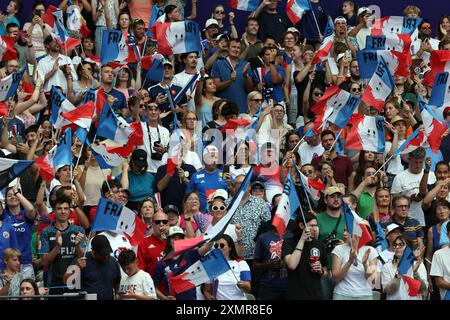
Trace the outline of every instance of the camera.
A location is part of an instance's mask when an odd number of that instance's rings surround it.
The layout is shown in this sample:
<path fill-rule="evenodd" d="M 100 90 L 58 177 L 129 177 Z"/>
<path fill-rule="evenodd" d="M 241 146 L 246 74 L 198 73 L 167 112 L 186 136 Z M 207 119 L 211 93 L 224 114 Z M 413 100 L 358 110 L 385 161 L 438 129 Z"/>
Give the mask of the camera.
<path fill-rule="evenodd" d="M 154 160 L 161 161 L 163 156 L 164 155 L 158 152 L 152 152 L 151 155 L 151 159 Z M 158 144 L 159 146 L 160 144 L 160 140 L 154 142 L 154 146 Z"/>
<path fill-rule="evenodd" d="M 336 236 L 336 232 L 332 232 L 324 239 L 323 240 L 327 253 L 331 253 L 334 249 L 340 242 L 340 241 Z"/>

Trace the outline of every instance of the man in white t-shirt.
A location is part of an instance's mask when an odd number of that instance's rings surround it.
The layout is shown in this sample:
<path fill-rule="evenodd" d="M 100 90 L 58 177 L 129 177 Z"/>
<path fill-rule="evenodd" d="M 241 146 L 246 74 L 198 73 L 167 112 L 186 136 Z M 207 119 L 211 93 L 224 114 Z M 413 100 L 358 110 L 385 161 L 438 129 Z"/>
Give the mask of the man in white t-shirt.
<path fill-rule="evenodd" d="M 425 151 L 421 146 L 408 154 L 409 160 L 409 168 L 396 175 L 393 181 L 391 192 L 394 195 L 404 195 L 410 198 L 411 202 L 409 212 L 409 216 L 418 220 L 421 225 L 425 227 L 425 222 L 424 213 L 422 207 L 422 202 L 424 195 L 420 194 L 419 191 L 420 182 L 423 175 L 423 166 L 425 158 Z M 428 184 L 433 184 L 437 181 L 433 172 L 429 172 L 428 180 Z"/>
<path fill-rule="evenodd" d="M 442 300 L 450 300 L 450 247 L 446 245 L 443 249 L 438 250 L 434 253 L 431 266 L 430 275 L 435 278 L 436 286 L 439 288 Z M 447 230 L 441 229 L 441 233 L 446 232 L 448 237 L 450 237 L 450 224 L 447 224 Z"/>
<path fill-rule="evenodd" d="M 323 154 L 324 150 L 320 140 L 320 135 L 312 131 L 314 125 L 312 121 L 311 123 L 306 124 L 304 128 L 304 133 L 306 134 L 310 128 L 312 132 L 312 136 L 306 136 L 305 139 L 306 143 L 302 143 L 298 148 L 297 151 L 300 156 L 301 162 L 303 164 L 307 164 L 311 163 L 312 159 L 315 157 L 319 157 Z"/>
<path fill-rule="evenodd" d="M 120 298 L 124 300 L 156 300 L 156 292 L 152 278 L 148 273 L 138 268 L 136 255 L 134 251 L 126 249 L 122 251 L 118 257 L 118 261 L 125 275 L 123 274 L 120 282 L 119 293 Z"/>
<path fill-rule="evenodd" d="M 197 72 L 197 67 L 199 59 L 197 52 L 190 52 L 188 53 L 181 54 L 181 59 L 185 65 L 185 70 L 177 74 L 173 77 L 172 84 L 183 88 L 186 86 L 191 79 Z M 188 102 L 187 103 L 187 107 L 189 111 L 196 111 L 194 98 L 197 81 L 186 93 L 187 98 Z"/>

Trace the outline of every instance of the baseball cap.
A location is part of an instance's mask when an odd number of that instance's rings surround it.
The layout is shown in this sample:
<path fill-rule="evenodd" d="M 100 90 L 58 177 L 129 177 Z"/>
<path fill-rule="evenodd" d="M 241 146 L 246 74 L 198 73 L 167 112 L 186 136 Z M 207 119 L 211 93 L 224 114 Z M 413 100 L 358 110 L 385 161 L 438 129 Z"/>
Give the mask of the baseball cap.
<path fill-rule="evenodd" d="M 107 238 L 103 235 L 98 235 L 93 238 L 93 239 L 91 243 L 91 246 L 94 251 L 100 256 L 107 256 L 111 254 L 113 252 L 110 244 Z"/>
<path fill-rule="evenodd" d="M 168 214 L 169 212 L 173 212 L 177 214 L 178 215 L 180 215 L 179 211 L 177 207 L 178 206 L 172 205 L 166 205 L 163 209 L 164 213 Z"/>
<path fill-rule="evenodd" d="M 143 167 L 147 165 L 147 153 L 145 150 L 139 149 L 137 149 L 132 153 L 131 158 L 131 162 L 132 160 L 134 164 L 139 167 Z"/>
<path fill-rule="evenodd" d="M 336 193 L 341 193 L 339 194 L 343 195 L 342 189 L 337 186 L 330 186 L 332 187 L 328 187 L 325 191 L 325 196 L 327 196 L 332 195 Z"/>
<path fill-rule="evenodd" d="M 210 26 L 215 25 L 219 26 L 219 24 L 217 20 L 212 18 L 211 18 L 207 20 L 205 24 L 205 29 L 209 28 Z"/>
<path fill-rule="evenodd" d="M 392 223 L 388 225 L 386 229 L 386 236 L 393 231 L 397 229 L 400 229 L 401 232 L 405 231 L 403 230 L 405 229 L 401 226 L 395 223 Z"/>
<path fill-rule="evenodd" d="M 222 189 L 218 189 L 210 195 L 208 199 L 208 201 L 213 201 L 215 198 L 220 197 L 227 201 L 228 197 L 228 192 L 226 190 Z"/>
<path fill-rule="evenodd" d="M 405 122 L 406 125 L 406 120 L 401 117 L 397 115 L 393 117 L 391 121 L 391 123 L 393 126 L 396 122 L 401 121 Z"/>
<path fill-rule="evenodd" d="M 286 31 L 287 32 L 297 33 L 298 35 L 299 36 L 300 36 L 300 32 L 297 28 L 293 27 L 289 27 Z"/>
<path fill-rule="evenodd" d="M 417 96 L 415 94 L 411 93 L 406 93 L 403 99 L 406 102 L 410 102 L 414 104 L 415 106 L 417 103 Z"/>
<path fill-rule="evenodd" d="M 374 12 L 367 7 L 360 7 L 358 10 L 358 16 L 363 15 L 361 14 L 369 13 L 371 16 L 373 13 Z"/>
<path fill-rule="evenodd" d="M 169 228 L 168 237 L 170 237 L 176 234 L 180 234 L 184 236 L 185 236 L 183 229 L 179 228 L 181 227 L 175 226 L 173 226 Z"/>
<path fill-rule="evenodd" d="M 228 40 L 229 42 L 230 38 L 228 34 L 219 34 L 216 38 L 216 42 L 218 42 L 223 38 L 224 38 L 225 36 L 226 40 Z"/>
<path fill-rule="evenodd" d="M 219 152 L 217 147 L 213 145 L 209 144 L 211 145 L 209 145 L 204 148 L 203 155 L 204 156 L 209 153 L 215 152 L 217 153 Z"/>
<path fill-rule="evenodd" d="M 168 65 L 172 66 L 173 68 L 173 65 L 171 61 L 167 59 L 164 59 L 163 63 L 162 64 L 163 66 Z"/>
<path fill-rule="evenodd" d="M 339 16 L 334 19 L 334 23 L 337 23 L 339 21 L 347 22 L 346 18 L 342 16 Z"/>
<path fill-rule="evenodd" d="M 262 187 L 264 190 L 265 188 L 265 187 L 264 183 L 260 180 L 255 180 L 257 181 L 252 182 L 251 187 L 252 190 L 254 187 L 254 186 L 258 185 Z"/>

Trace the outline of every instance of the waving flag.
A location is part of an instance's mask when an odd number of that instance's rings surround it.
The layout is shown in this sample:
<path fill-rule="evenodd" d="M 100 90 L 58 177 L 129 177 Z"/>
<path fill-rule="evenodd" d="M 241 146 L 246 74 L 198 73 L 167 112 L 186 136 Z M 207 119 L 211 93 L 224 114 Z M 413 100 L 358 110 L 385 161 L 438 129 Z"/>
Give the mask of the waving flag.
<path fill-rule="evenodd" d="M 145 237 L 146 230 L 146 226 L 136 213 L 133 211 L 122 205 L 105 198 L 100 198 L 94 220 L 91 226 L 91 231 L 106 231 L 106 230 L 118 232 L 122 232 L 128 239 L 133 246 L 138 245 L 141 240 Z"/>
<path fill-rule="evenodd" d="M 431 95 L 429 102 L 430 107 L 435 111 L 436 116 L 439 121 L 444 121 L 444 115 L 443 113 L 445 109 L 450 106 L 450 78 L 449 76 L 450 72 L 440 72 L 436 73 L 434 85 L 432 90 Z"/>
<path fill-rule="evenodd" d="M 93 102 L 94 101 L 90 101 L 85 104 L 67 113 L 61 114 L 62 117 L 70 122 L 75 124 L 79 127 L 89 130 L 91 125 L 92 120 L 95 110 L 95 106 Z"/>
<path fill-rule="evenodd" d="M 361 79 L 370 79 L 376 71 L 380 58 L 383 57 L 392 75 L 402 76 L 407 77 L 409 76 L 409 67 L 407 55 L 397 51 L 379 50 L 359 50 L 357 53 L 357 57 L 360 74 Z"/>
<path fill-rule="evenodd" d="M 36 161 L 18 160 L 11 159 L 5 158 L 0 158 L 0 190 L 8 186 L 10 182 L 20 175 L 32 165 Z"/>
<path fill-rule="evenodd" d="M 297 166 L 295 166 L 298 178 L 303 188 L 310 196 L 313 200 L 317 201 L 320 199 L 321 195 L 321 191 L 324 191 L 326 187 L 320 179 L 314 179 L 306 177 L 299 169 Z"/>
<path fill-rule="evenodd" d="M 113 167 L 120 166 L 133 151 L 135 146 L 128 144 L 124 146 L 118 147 L 109 147 L 104 144 L 100 144 L 98 145 L 91 145 L 91 149 L 100 157 L 103 159 L 104 163 L 106 163 L 109 167 Z"/>
<path fill-rule="evenodd" d="M 366 45 L 365 50 L 386 50 L 390 51 L 392 50 L 397 51 L 403 53 L 410 53 L 410 49 L 412 41 L 411 40 L 411 36 L 408 34 L 386 34 L 388 35 L 372 36 L 366 36 Z"/>
<path fill-rule="evenodd" d="M 50 5 L 42 17 L 43 22 L 50 26 L 52 28 L 54 28 L 55 24 L 55 17 L 52 13 L 60 9 L 52 5 Z"/>
<path fill-rule="evenodd" d="M 68 33 L 64 26 L 63 11 L 59 9 L 52 13 L 55 18 L 54 21 L 54 26 L 52 30 L 52 34 L 56 40 L 66 51 L 70 50 L 79 45 L 81 45 L 81 40 L 76 38 L 69 37 Z"/>
<path fill-rule="evenodd" d="M 132 63 L 136 62 L 136 55 L 132 46 L 129 46 L 127 34 L 122 32 L 123 31 L 112 29 L 114 30 L 104 29 L 102 35 L 102 46 L 100 52 L 100 58 L 102 63 L 105 64 L 111 61 L 125 62 Z"/>
<path fill-rule="evenodd" d="M 152 12 L 146 33 L 146 36 L 152 39 L 156 36 L 154 34 L 155 32 L 154 25 L 158 22 L 163 23 L 165 20 L 165 15 L 164 10 L 162 10 L 156 6 L 154 5 L 152 9 Z"/>
<path fill-rule="evenodd" d="M 435 78 L 437 73 L 444 72 L 450 72 L 450 50 L 432 50 L 430 57 L 430 62 L 431 70 L 424 75 L 423 84 L 427 86 L 432 87 L 435 82 Z"/>
<path fill-rule="evenodd" d="M 227 3 L 229 7 L 237 10 L 246 11 L 255 11 L 259 5 L 261 1 L 262 0 L 227 0 Z"/>
<path fill-rule="evenodd" d="M 426 136 L 425 136 L 423 131 L 420 131 L 420 128 L 417 128 L 402 144 L 395 152 L 393 155 L 394 158 L 400 154 L 406 154 L 413 151 L 424 144 L 426 140 Z"/>
<path fill-rule="evenodd" d="M 253 165 L 245 177 L 245 178 L 241 186 L 227 206 L 227 208 L 225 216 L 219 220 L 219 222 L 212 226 L 208 233 L 204 235 L 197 237 L 179 240 L 174 242 L 174 247 L 173 251 L 167 255 L 168 257 L 172 256 L 176 256 L 203 243 L 217 240 L 224 232 L 231 220 L 240 204 L 241 201 L 244 195 L 247 191 L 251 179 L 253 175 Z"/>
<path fill-rule="evenodd" d="M 323 40 L 321 45 L 318 50 L 314 56 L 312 60 L 312 64 L 316 64 L 320 63 L 329 57 L 333 43 L 335 35 L 334 27 L 333 22 L 331 19 L 329 19 L 323 36 Z"/>
<path fill-rule="evenodd" d="M 63 118 L 62 114 L 70 112 L 76 109 L 74 105 L 54 86 L 52 86 L 50 94 L 51 100 L 51 112 L 50 121 L 56 129 L 61 128 L 67 126 L 71 124 L 71 122 Z"/>
<path fill-rule="evenodd" d="M 288 0 L 288 2 L 286 8 L 286 13 L 293 25 L 296 25 L 301 19 L 305 11 L 310 10 L 312 9 L 309 0 Z M 255 10 L 251 10 L 249 11 L 253 11 Z"/>
<path fill-rule="evenodd" d="M 418 27 L 422 21 L 422 18 L 415 18 L 399 16 L 388 16 L 380 19 L 375 19 L 373 23 L 372 31 L 372 35 L 378 35 L 401 34 L 413 34 Z"/>
<path fill-rule="evenodd" d="M 434 153 L 438 152 L 441 144 L 444 133 L 447 131 L 447 126 L 440 122 L 434 112 L 422 101 L 420 101 L 421 115 L 428 143 Z"/>
<path fill-rule="evenodd" d="M 48 153 L 45 159 L 49 166 L 55 170 L 56 170 L 67 165 L 72 166 L 72 131 L 70 127 L 64 132 L 57 145 L 52 148 Z"/>
<path fill-rule="evenodd" d="M 288 173 L 284 186 L 282 195 L 276 211 L 272 221 L 272 224 L 276 229 L 279 236 L 282 237 L 285 232 L 287 226 L 290 219 L 296 217 L 295 212 L 300 206 L 300 203 L 296 189 L 290 173 Z"/>
<path fill-rule="evenodd" d="M 401 282 L 400 283 L 399 291 L 407 292 L 410 297 L 415 297 L 419 296 L 419 292 L 421 285 L 421 284 L 420 280 L 417 280 L 411 277 L 404 275 Z"/>
<path fill-rule="evenodd" d="M 110 106 L 106 103 L 100 116 L 97 131 L 97 135 L 107 139 L 110 139 L 117 142 L 122 144 L 139 145 L 143 145 L 143 135 L 142 128 L 140 122 L 134 122 L 130 124 L 127 123 L 126 120 L 119 116 L 117 116 Z"/>
<path fill-rule="evenodd" d="M 144 56 L 141 61 L 142 67 L 144 70 L 148 70 L 146 76 L 146 80 L 148 80 L 152 82 L 161 82 L 163 78 L 163 74 L 164 70 L 163 66 L 164 58 L 162 55 L 158 54 L 154 54 L 153 56 Z"/>
<path fill-rule="evenodd" d="M 25 71 L 25 67 L 19 71 L 11 74 L 0 80 L 0 101 L 5 101 L 16 94 L 17 93 L 17 89 L 19 85 Z"/>
<path fill-rule="evenodd" d="M 402 294 L 408 293 L 408 295 L 413 297 L 419 295 L 419 290 L 421 285 L 420 281 L 410 277 L 408 274 L 411 274 L 414 262 L 416 258 L 410 247 L 406 246 L 402 256 L 400 259 L 398 266 L 399 274 L 402 275 L 402 280 L 400 284 L 400 288 L 399 289 Z"/>
<path fill-rule="evenodd" d="M 51 183 L 51 182 L 54 178 L 53 170 L 49 163 L 47 162 L 48 156 L 47 152 L 36 159 L 35 165 L 39 168 L 39 174 L 47 183 Z"/>
<path fill-rule="evenodd" d="M 194 288 L 202 284 L 210 281 L 231 270 L 229 264 L 220 249 L 214 249 L 191 266 L 182 273 L 174 277 L 169 276 L 169 283 L 171 290 L 178 294 Z"/>
<path fill-rule="evenodd" d="M 5 36 L 1 36 L 0 39 L 0 61 L 1 61 L 5 62 L 10 60 L 17 59 L 17 52 L 15 48 L 14 47 L 16 41 L 16 37 Z"/>
<path fill-rule="evenodd" d="M 349 126 L 351 126 L 346 138 L 346 148 L 354 150 L 364 150 L 379 153 L 383 153 L 385 149 L 385 140 L 384 117 L 379 116 L 375 117 L 367 116 L 360 114 L 354 114 L 349 121 Z"/>
<path fill-rule="evenodd" d="M 360 98 L 336 86 L 330 86 L 321 98 L 311 109 L 318 117 L 315 121 L 316 124 L 323 123 L 326 121 L 330 122 L 341 128 L 344 128 L 354 111 L 360 103 Z"/>
<path fill-rule="evenodd" d="M 380 253 L 388 248 L 388 241 L 386 237 L 386 235 L 382 227 L 381 223 L 378 223 L 377 226 L 376 233 L 377 251 Z"/>
<path fill-rule="evenodd" d="M 196 52 L 200 53 L 202 49 L 200 38 L 200 29 L 197 23 L 187 20 L 186 21 L 161 23 L 159 22 L 155 24 L 156 32 L 156 36 L 158 43 L 158 53 L 165 55 L 180 54 L 190 52 Z"/>
<path fill-rule="evenodd" d="M 395 84 L 393 78 L 384 58 L 381 56 L 376 70 L 365 89 L 362 99 L 367 105 L 376 108 L 379 112 L 383 109 L 385 102 L 387 98 L 390 94 Z"/>
<path fill-rule="evenodd" d="M 195 87 L 196 84 L 198 79 L 200 76 L 198 72 L 194 74 L 186 85 L 186 86 L 182 88 L 183 89 L 179 91 L 173 100 L 173 106 L 176 106 L 182 99 L 191 88 Z M 193 89 L 191 92 L 194 91 Z"/>
<path fill-rule="evenodd" d="M 353 244 L 353 248 L 354 248 L 356 252 L 363 246 L 369 243 L 372 239 L 371 233 L 368 229 L 367 225 L 365 224 L 363 219 L 356 214 L 344 201 L 343 204 L 343 212 L 346 224 L 347 231 L 352 239 Z"/>
<path fill-rule="evenodd" d="M 87 27 L 85 22 L 82 16 L 78 5 L 73 5 L 72 3 L 67 9 L 67 22 L 66 20 L 67 29 L 71 31 L 75 31 L 80 33 L 84 38 L 88 37 L 90 33 L 90 31 Z"/>

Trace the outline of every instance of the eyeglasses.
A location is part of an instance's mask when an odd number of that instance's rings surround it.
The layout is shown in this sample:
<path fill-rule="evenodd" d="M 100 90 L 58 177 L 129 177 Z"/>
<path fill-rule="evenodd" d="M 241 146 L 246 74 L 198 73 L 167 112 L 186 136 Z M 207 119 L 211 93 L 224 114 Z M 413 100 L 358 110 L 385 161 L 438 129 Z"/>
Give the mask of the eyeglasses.
<path fill-rule="evenodd" d="M 352 87 L 351 92 L 359 92 L 362 90 L 359 88 L 353 88 Z"/>
<path fill-rule="evenodd" d="M 320 92 L 314 92 L 314 94 L 313 92 L 314 96 L 321 96 L 324 94 Z"/>
<path fill-rule="evenodd" d="M 409 208 L 409 205 L 398 205 L 394 206 L 397 208 Z"/>
<path fill-rule="evenodd" d="M 154 220 L 154 223 L 157 225 L 161 225 L 161 224 L 165 225 L 168 224 L 168 220 Z"/>
<path fill-rule="evenodd" d="M 224 243 L 219 243 L 221 244 L 215 244 L 214 246 L 216 249 L 219 248 L 219 245 L 222 250 L 225 246 L 225 244 Z"/>
<path fill-rule="evenodd" d="M 406 245 L 403 243 L 395 243 L 394 245 L 393 243 L 393 248 L 397 248 L 395 249 L 399 248 L 402 248 Z"/>
<path fill-rule="evenodd" d="M 263 99 L 251 99 L 251 101 L 258 102 L 260 103 L 263 102 Z"/>
<path fill-rule="evenodd" d="M 226 12 L 222 11 L 215 11 L 215 14 L 223 14 Z"/>
<path fill-rule="evenodd" d="M 214 211 L 224 211 L 226 207 L 224 206 L 213 206 L 210 208 Z"/>

